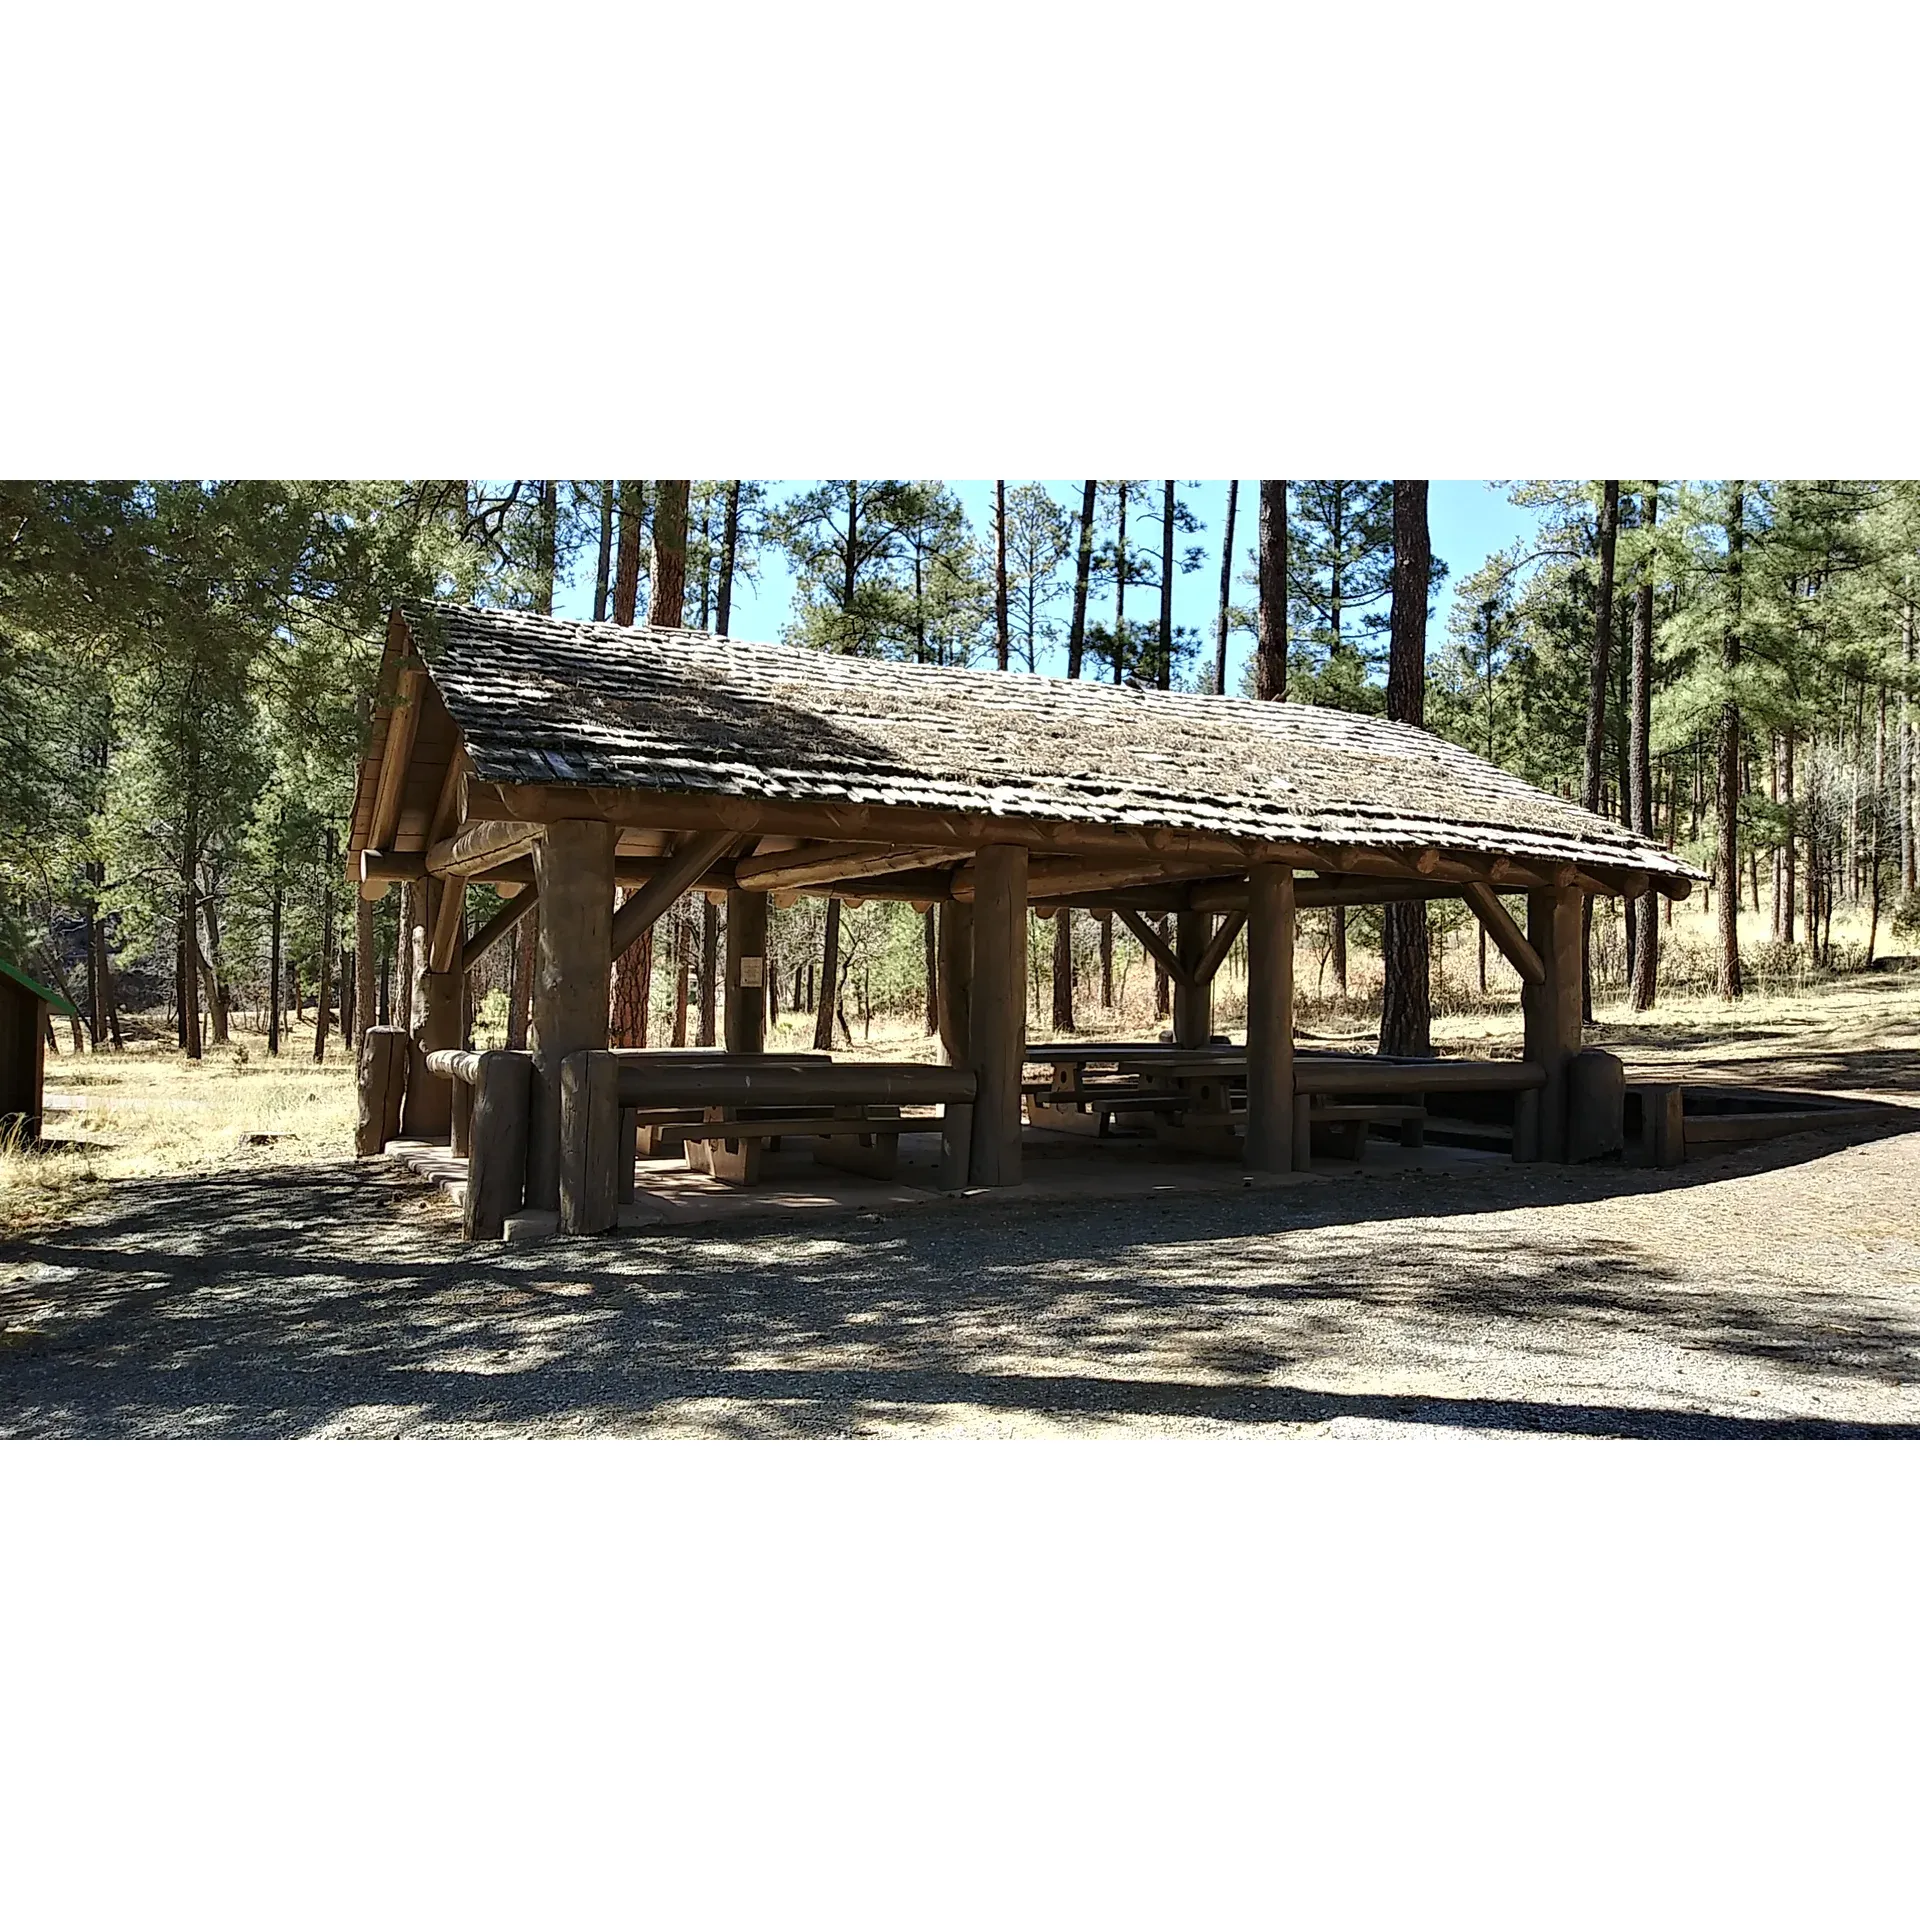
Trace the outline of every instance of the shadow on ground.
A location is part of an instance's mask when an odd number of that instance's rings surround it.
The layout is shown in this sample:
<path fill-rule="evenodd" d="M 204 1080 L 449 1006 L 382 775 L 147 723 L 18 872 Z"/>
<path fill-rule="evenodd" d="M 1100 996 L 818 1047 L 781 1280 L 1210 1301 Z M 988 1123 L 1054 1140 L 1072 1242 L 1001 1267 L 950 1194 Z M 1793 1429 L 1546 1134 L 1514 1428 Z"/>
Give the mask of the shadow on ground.
<path fill-rule="evenodd" d="M 1556 1216 L 1584 1202 L 1704 1189 L 1875 1138 L 1876 1128 L 1785 1142 L 1667 1173 L 1516 1168 L 1085 1204 L 958 1206 L 754 1236 L 682 1234 L 470 1248 L 453 1237 L 452 1215 L 397 1169 L 348 1163 L 137 1183 L 119 1191 L 113 1214 L 0 1247 L 0 1431 L 17 1436 L 579 1433 L 849 1434 L 937 1429 L 1307 1430 L 1338 1421 L 1416 1428 L 1656 1437 L 1920 1437 L 1920 1421 L 1805 1412 L 1698 1410 L 1597 1354 L 1676 1355 L 1759 1382 L 1855 1400 L 1862 1382 L 1900 1389 L 1920 1383 L 1920 1326 L 1903 1301 L 1846 1279 L 1786 1286 L 1760 1269 L 1650 1259 L 1644 1246 Z M 1367 1347 L 1371 1380 L 1443 1371 L 1459 1393 L 1325 1385 Z"/>

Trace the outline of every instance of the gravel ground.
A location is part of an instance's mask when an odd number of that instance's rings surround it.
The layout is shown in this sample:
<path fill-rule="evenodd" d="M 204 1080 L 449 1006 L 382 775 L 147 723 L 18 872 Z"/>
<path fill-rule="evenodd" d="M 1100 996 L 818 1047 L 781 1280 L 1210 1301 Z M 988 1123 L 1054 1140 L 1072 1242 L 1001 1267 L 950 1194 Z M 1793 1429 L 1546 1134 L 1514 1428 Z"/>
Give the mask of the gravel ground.
<path fill-rule="evenodd" d="M 0 1433 L 8 1436 L 861 1435 L 1187 1434 L 1261 1436 L 1920 1437 L 1920 1134 L 1884 1124 L 1754 1148 L 1670 1173 L 1511 1168 L 1147 1200 L 944 1207 L 749 1237 L 692 1233 L 470 1249 L 452 1237 L 450 1213 L 402 1172 L 348 1161 L 125 1184 L 88 1218 L 0 1245 Z"/>

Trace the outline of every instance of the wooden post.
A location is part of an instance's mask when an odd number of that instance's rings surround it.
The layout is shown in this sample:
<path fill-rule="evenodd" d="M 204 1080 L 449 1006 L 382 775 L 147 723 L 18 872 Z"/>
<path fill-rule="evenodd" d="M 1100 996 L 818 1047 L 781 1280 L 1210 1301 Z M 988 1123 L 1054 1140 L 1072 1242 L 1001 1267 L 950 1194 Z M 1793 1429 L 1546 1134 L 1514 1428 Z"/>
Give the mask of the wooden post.
<path fill-rule="evenodd" d="M 1211 1039 L 1212 992 L 1210 975 L 1204 982 L 1198 977 L 1212 932 L 1212 914 L 1183 909 L 1176 914 L 1176 953 L 1188 978 L 1184 982 L 1176 973 L 1173 985 L 1173 1019 L 1174 1045 L 1183 1048 L 1204 1048 Z"/>
<path fill-rule="evenodd" d="M 1247 923 L 1248 951 L 1247 1011 L 1248 1097 L 1245 1165 L 1252 1171 L 1279 1173 L 1293 1171 L 1295 1154 L 1294 1060 L 1293 1051 L 1294 878 L 1290 866 L 1262 860 L 1251 868 Z"/>
<path fill-rule="evenodd" d="M 580 1050 L 566 1057 L 561 1066 L 561 1127 L 559 1204 L 561 1232 L 575 1236 L 609 1231 L 616 1224 L 619 1184 L 618 1156 L 623 1133 L 618 1093 L 619 1065 L 617 1056 L 604 1048 Z"/>
<path fill-rule="evenodd" d="M 764 1053 L 767 1001 L 765 979 L 767 944 L 768 895 L 764 892 L 733 889 L 728 894 L 724 1015 L 724 1045 L 729 1053 L 754 1054 Z"/>
<path fill-rule="evenodd" d="M 608 1044 L 615 844 L 618 830 L 608 822 L 551 822 L 532 849 L 540 897 L 530 1034 L 533 1070 L 526 1204 L 533 1210 L 556 1210 L 560 1203 L 560 1079 L 562 1063 L 569 1054 Z"/>
<path fill-rule="evenodd" d="M 529 1054 L 497 1051 L 480 1055 L 473 1087 L 470 1125 L 471 1145 L 465 1199 L 464 1234 L 470 1240 L 501 1238 L 506 1218 L 521 1208 L 525 1191 L 529 1109 L 532 1062 Z"/>
<path fill-rule="evenodd" d="M 1539 1098 L 1538 1151 L 1543 1161 L 1564 1162 L 1567 1156 L 1568 1067 L 1582 1040 L 1581 891 L 1572 884 L 1531 890 L 1528 894 L 1528 939 L 1543 964 L 1544 979 L 1523 985 L 1526 1059 L 1544 1068 L 1547 1077 Z"/>
<path fill-rule="evenodd" d="M 937 1024 L 945 1061 L 948 1065 L 965 1066 L 971 1061 L 971 1009 L 974 939 L 974 916 L 971 902 L 948 900 L 938 906 L 936 973 Z"/>
<path fill-rule="evenodd" d="M 465 882 L 427 879 L 410 890 L 417 917 L 409 931 L 412 977 L 410 1032 L 412 1040 L 402 1116 L 402 1133 L 419 1138 L 451 1137 L 452 1120 L 451 1082 L 426 1070 L 426 1053 L 461 1047 L 461 977 L 458 971 L 435 973 L 429 969 L 429 947 L 446 886 L 463 891 Z"/>
<path fill-rule="evenodd" d="M 1027 851 L 1023 846 L 991 845 L 981 848 L 973 863 L 976 885 L 974 909 L 970 1061 L 978 1076 L 969 1179 L 980 1186 L 1018 1185 L 1022 1179 L 1021 1082 L 1026 1036 L 1027 972 Z"/>
<path fill-rule="evenodd" d="M 359 1107 L 355 1141 L 355 1153 L 363 1157 L 381 1155 L 388 1140 L 398 1135 L 403 1095 L 409 1066 L 409 1035 L 397 1027 L 369 1026 L 361 1029 L 357 1076 Z"/>

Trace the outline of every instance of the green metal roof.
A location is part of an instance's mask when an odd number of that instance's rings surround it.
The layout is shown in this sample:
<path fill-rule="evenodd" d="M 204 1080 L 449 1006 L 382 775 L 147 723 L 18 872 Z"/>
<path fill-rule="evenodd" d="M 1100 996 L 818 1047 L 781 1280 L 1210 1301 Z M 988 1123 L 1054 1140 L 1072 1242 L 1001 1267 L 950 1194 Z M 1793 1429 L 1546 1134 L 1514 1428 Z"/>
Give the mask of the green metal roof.
<path fill-rule="evenodd" d="M 10 979 L 25 987 L 58 1011 L 77 1018 L 78 1010 L 60 993 L 36 980 L 4 959 L 0 959 L 0 975 Z"/>

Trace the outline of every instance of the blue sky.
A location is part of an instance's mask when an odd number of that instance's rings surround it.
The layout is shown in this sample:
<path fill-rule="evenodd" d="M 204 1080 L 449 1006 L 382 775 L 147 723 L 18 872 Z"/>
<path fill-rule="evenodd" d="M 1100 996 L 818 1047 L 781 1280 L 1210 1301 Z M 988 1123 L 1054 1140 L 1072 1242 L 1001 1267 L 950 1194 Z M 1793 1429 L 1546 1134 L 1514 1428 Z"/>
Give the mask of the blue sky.
<path fill-rule="evenodd" d="M 1505 482 L 1495 486 L 1483 481 L 1433 481 L 1430 488 L 1429 519 L 1434 552 L 1448 563 L 1449 573 L 1428 643 L 1436 651 L 1445 636 L 1454 583 L 1476 570 L 1489 555 L 1531 531 L 1535 516 L 1507 503 Z M 1207 556 L 1199 570 L 1176 579 L 1175 623 L 1200 630 L 1210 653 L 1217 608 L 1219 545 L 1224 528 L 1228 482 L 1222 480 L 1180 485 L 1182 497 L 1203 528 L 1182 537 L 1181 546 L 1201 545 Z M 736 638 L 777 641 L 787 620 L 793 577 L 783 554 L 771 549 L 761 557 L 759 586 L 742 585 L 736 592 L 730 628 Z M 1257 530 L 1257 482 L 1241 482 L 1234 542 L 1241 554 L 1235 576 L 1248 571 Z M 561 616 L 590 617 L 592 596 L 592 556 L 588 553 L 576 570 L 574 580 L 555 597 Z M 993 481 L 949 481 L 963 501 L 974 527 L 984 535 L 991 526 Z M 1230 641 L 1228 686 L 1236 690 L 1251 638 L 1237 633 Z M 1158 593 L 1135 590 L 1129 616 L 1156 618 Z M 1077 514 L 1081 482 L 1048 481 L 1049 490 Z M 768 491 L 775 501 L 812 482 L 773 482 Z M 1090 618 L 1111 617 L 1111 589 L 1090 611 Z M 1236 583 L 1235 605 L 1251 606 L 1252 589 Z M 1146 531 L 1148 539 L 1158 540 L 1157 522 Z M 1048 670 L 1065 670 L 1056 656 Z"/>

